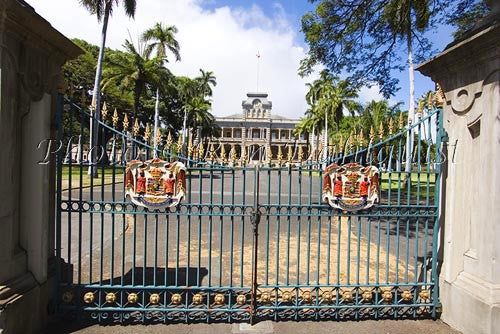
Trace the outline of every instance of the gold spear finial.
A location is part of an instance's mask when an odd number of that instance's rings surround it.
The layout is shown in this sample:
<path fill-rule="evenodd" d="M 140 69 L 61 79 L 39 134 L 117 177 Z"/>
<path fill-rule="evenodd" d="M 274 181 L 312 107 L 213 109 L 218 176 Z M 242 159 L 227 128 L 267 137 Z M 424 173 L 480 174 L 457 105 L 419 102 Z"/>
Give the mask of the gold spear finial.
<path fill-rule="evenodd" d="M 363 129 L 361 129 L 359 135 L 359 143 L 361 147 L 363 147 L 365 143 L 364 135 L 363 130 Z"/>
<path fill-rule="evenodd" d="M 434 93 L 431 91 L 430 90 L 427 96 L 427 106 L 428 110 L 432 110 L 433 108 L 433 101 Z"/>
<path fill-rule="evenodd" d="M 424 100 L 420 100 L 418 104 L 417 113 L 417 115 L 419 119 L 422 118 L 423 114 L 424 105 L 425 101 Z"/>
<path fill-rule="evenodd" d="M 125 114 L 123 122 L 123 131 L 126 132 L 128 131 L 129 123 L 128 116 L 125 112 Z"/>
<path fill-rule="evenodd" d="M 298 151 L 298 158 L 299 162 L 302 162 L 303 160 L 304 155 L 303 150 L 302 144 L 301 146 L 300 144 Z"/>
<path fill-rule="evenodd" d="M 170 150 L 173 143 L 173 139 L 172 138 L 171 133 L 169 130 L 166 142 L 167 149 L 169 149 Z"/>
<path fill-rule="evenodd" d="M 144 136 L 146 142 L 148 142 L 151 137 L 151 130 L 149 122 L 148 124 L 147 122 Z"/>
<path fill-rule="evenodd" d="M 287 162 L 290 163 L 292 162 L 293 156 L 293 151 L 291 146 L 289 146 L 288 149 L 287 158 Z"/>
<path fill-rule="evenodd" d="M 182 135 L 179 135 L 177 143 L 176 153 L 178 154 L 181 153 L 182 149 Z"/>
<path fill-rule="evenodd" d="M 213 162 L 215 159 L 215 151 L 214 144 L 212 143 L 210 144 L 209 153 L 209 160 Z"/>
<path fill-rule="evenodd" d="M 133 130 L 133 136 L 137 136 L 139 133 L 140 128 L 139 123 L 137 118 L 136 118 L 134 123 Z"/>
<path fill-rule="evenodd" d="M 392 135 L 394 130 L 394 121 L 392 117 L 391 117 L 389 121 L 389 135 Z"/>
<path fill-rule="evenodd" d="M 105 121 L 107 117 L 108 111 L 107 105 L 105 101 L 103 104 L 103 107 L 101 111 L 101 116 L 103 121 Z"/>
<path fill-rule="evenodd" d="M 112 124 L 114 128 L 116 127 L 119 120 L 118 113 L 117 114 L 117 110 L 115 107 L 114 112 L 112 118 Z"/>
<path fill-rule="evenodd" d="M 162 134 L 159 128 L 158 130 L 157 128 L 156 139 L 157 146 L 160 146 L 161 138 L 162 138 Z"/>
<path fill-rule="evenodd" d="M 382 121 L 379 126 L 379 139 L 381 140 L 383 138 L 384 134 L 384 129 Z"/>
<path fill-rule="evenodd" d="M 435 102 L 437 107 L 442 107 L 444 103 L 445 98 L 444 93 L 440 84 L 436 83 L 436 88 L 437 94 L 435 94 Z"/>
<path fill-rule="evenodd" d="M 369 136 L 370 142 L 373 142 L 375 137 L 375 131 L 373 125 L 372 125 L 370 129 L 370 133 Z"/>
<path fill-rule="evenodd" d="M 203 159 L 204 159 L 205 150 L 204 149 L 203 141 L 200 141 L 198 148 L 198 159 L 202 160 Z"/>
<path fill-rule="evenodd" d="M 237 159 L 237 155 L 236 151 L 235 146 L 233 143 L 231 146 L 230 155 L 230 159 L 231 163 L 235 164 L 235 163 Z"/>
<path fill-rule="evenodd" d="M 267 144 L 266 151 L 266 156 L 267 160 L 266 158 L 268 164 L 271 164 L 272 160 L 272 154 L 271 147 L 268 145 Z"/>
<path fill-rule="evenodd" d="M 245 165 L 246 163 L 247 157 L 247 153 L 246 153 L 247 151 L 245 146 L 243 145 L 241 145 L 241 158 L 240 156 L 241 165 Z"/>
<path fill-rule="evenodd" d="M 353 151 L 354 145 L 354 139 L 352 133 L 351 134 L 348 138 L 348 143 L 349 151 Z"/>
<path fill-rule="evenodd" d="M 226 161 L 226 153 L 224 144 L 221 145 L 220 156 L 220 160 L 223 165 Z"/>
<path fill-rule="evenodd" d="M 399 130 L 403 130 L 404 126 L 404 119 L 402 111 L 399 116 L 399 122 L 398 127 L 399 125 Z"/>
<path fill-rule="evenodd" d="M 281 165 L 283 161 L 283 156 L 281 146 L 280 144 L 278 147 L 277 157 L 278 163 L 278 165 Z"/>
<path fill-rule="evenodd" d="M 194 149 L 192 139 L 189 139 L 188 146 L 188 156 L 189 158 L 193 156 L 193 153 Z"/>

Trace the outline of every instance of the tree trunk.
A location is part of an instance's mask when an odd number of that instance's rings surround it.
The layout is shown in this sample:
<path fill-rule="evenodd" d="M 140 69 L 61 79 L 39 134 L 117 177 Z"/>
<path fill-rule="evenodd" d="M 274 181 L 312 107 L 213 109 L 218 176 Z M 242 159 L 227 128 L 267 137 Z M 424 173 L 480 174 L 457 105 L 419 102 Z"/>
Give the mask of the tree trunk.
<path fill-rule="evenodd" d="M 154 125 L 154 158 L 157 158 L 157 147 L 158 145 L 157 138 L 159 123 L 159 90 L 157 87 L 156 94 L 155 108 Z"/>
<path fill-rule="evenodd" d="M 412 46 L 411 31 L 407 34 L 408 55 L 408 59 L 409 81 L 410 87 L 408 117 L 408 128 L 406 146 L 406 164 L 405 171 L 409 173 L 412 168 L 412 154 L 413 134 L 410 128 L 414 120 L 414 70 L 413 59 Z M 408 177 L 411 175 L 407 175 Z"/>
<path fill-rule="evenodd" d="M 329 111 L 325 110 L 325 126 L 324 137 L 323 158 L 325 162 L 325 167 L 326 169 L 326 164 L 328 152 L 328 112 Z"/>
<path fill-rule="evenodd" d="M 95 111 L 94 115 L 95 119 L 90 121 L 90 149 L 89 149 L 92 153 L 92 157 L 89 157 L 91 164 L 89 164 L 88 175 L 94 177 L 98 177 L 97 170 L 92 164 L 98 163 L 94 160 L 96 160 L 97 154 L 96 156 L 97 149 L 95 148 L 99 131 L 98 130 L 98 122 L 100 119 L 100 86 L 105 46 L 108 22 L 111 7 L 110 4 L 107 4 L 105 10 L 102 26 L 101 40 L 95 77 L 94 87 L 92 101 L 92 107 L 95 107 Z"/>

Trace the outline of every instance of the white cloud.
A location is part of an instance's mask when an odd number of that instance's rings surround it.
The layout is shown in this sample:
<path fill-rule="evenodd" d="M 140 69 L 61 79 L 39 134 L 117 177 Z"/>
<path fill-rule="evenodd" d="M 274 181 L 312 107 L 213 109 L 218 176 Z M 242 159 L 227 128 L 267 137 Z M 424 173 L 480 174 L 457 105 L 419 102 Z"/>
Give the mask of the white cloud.
<path fill-rule="evenodd" d="M 378 101 L 385 100 L 379 89 L 379 85 L 375 84 L 369 88 L 365 86 L 362 87 L 359 91 L 359 101 L 364 104 L 373 101 L 371 100 Z M 393 105 L 397 103 L 396 101 L 392 99 L 388 99 L 389 105 Z"/>
<path fill-rule="evenodd" d="M 219 7 L 213 10 L 204 10 L 200 4 L 200 0 L 151 0 L 138 2 L 135 21 L 126 17 L 122 8 L 117 8 L 109 22 L 107 46 L 119 49 L 129 34 L 136 41 L 141 32 L 159 22 L 170 25 L 176 25 L 179 30 L 178 39 L 181 46 L 181 62 L 168 65 L 175 74 L 195 76 L 200 68 L 213 71 L 217 78 L 217 86 L 214 90 L 213 103 L 213 113 L 217 115 L 227 115 L 241 112 L 241 101 L 246 98 L 246 93 L 257 89 L 257 51 L 261 55 L 260 68 L 259 91 L 268 92 L 273 104 L 273 114 L 296 118 L 301 117 L 306 109 L 305 96 L 306 90 L 305 83 L 313 78 L 302 79 L 297 74 L 300 59 L 304 58 L 306 50 L 295 42 L 295 33 L 287 19 L 283 7 L 277 6 L 274 13 L 266 14 L 256 5 L 246 8 Z M 70 38 L 77 37 L 95 44 L 99 44 L 101 28 L 95 17 L 90 15 L 76 0 L 27 0 L 39 14 L 49 21 L 54 27 Z"/>

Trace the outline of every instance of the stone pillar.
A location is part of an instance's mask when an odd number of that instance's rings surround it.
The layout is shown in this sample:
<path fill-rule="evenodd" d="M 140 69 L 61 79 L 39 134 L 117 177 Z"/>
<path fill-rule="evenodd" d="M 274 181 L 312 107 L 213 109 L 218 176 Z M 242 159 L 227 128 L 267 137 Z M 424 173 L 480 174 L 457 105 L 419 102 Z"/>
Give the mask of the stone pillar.
<path fill-rule="evenodd" d="M 442 319 L 465 334 L 474 333 L 497 334 L 500 327 L 500 266 L 498 262 L 500 255 L 500 71 L 500 13 L 496 11 L 479 23 L 462 39 L 450 45 L 438 56 L 417 67 L 420 72 L 430 77 L 442 87 L 445 97 L 444 110 L 444 126 L 449 138 L 444 148 L 444 159 L 441 195 L 442 234 L 440 246 L 443 256 L 440 274 L 440 297 L 443 307 Z"/>
<path fill-rule="evenodd" d="M 52 279 L 49 264 L 54 253 L 54 241 L 55 155 L 50 156 L 49 164 L 39 164 L 46 152 L 36 148 L 41 141 L 56 138 L 55 118 L 57 94 L 63 87 L 61 67 L 67 59 L 75 58 L 82 50 L 54 29 L 29 6 L 17 0 L 0 0 L 0 139 L 2 146 L 0 157 L 0 261 L 0 333 L 36 333 L 46 324 Z"/>

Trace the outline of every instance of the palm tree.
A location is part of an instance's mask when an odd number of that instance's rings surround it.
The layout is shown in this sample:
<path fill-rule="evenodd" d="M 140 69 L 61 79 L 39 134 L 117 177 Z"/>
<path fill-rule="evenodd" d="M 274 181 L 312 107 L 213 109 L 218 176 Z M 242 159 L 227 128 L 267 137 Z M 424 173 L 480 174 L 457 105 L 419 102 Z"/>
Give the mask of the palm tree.
<path fill-rule="evenodd" d="M 409 84 L 410 82 L 409 93 L 409 101 L 408 118 L 409 122 L 413 122 L 415 117 L 414 75 L 413 52 L 413 46 L 412 41 L 416 31 L 423 33 L 429 25 L 430 19 L 432 14 L 429 7 L 429 1 L 413 0 L 391 0 L 384 6 L 382 18 L 384 22 L 394 34 L 402 39 L 406 39 L 408 58 Z M 411 146 L 413 139 L 412 131 L 409 129 L 407 137 L 406 150 L 406 171 L 411 172 Z"/>
<path fill-rule="evenodd" d="M 133 118 L 136 119 L 138 115 L 140 98 L 146 88 L 150 85 L 156 88 L 162 87 L 162 83 L 168 80 L 173 75 L 163 65 L 163 60 L 158 57 L 151 58 L 147 49 L 140 53 L 131 42 L 126 40 L 124 44 L 125 52 L 116 52 L 111 55 L 104 72 L 103 90 L 105 90 L 111 85 L 115 85 L 119 86 L 123 89 L 132 89 L 134 103 L 133 112 Z"/>
<path fill-rule="evenodd" d="M 191 99 L 190 100 L 187 105 L 186 108 L 188 115 L 188 123 L 191 128 L 193 132 L 199 128 L 205 128 L 209 126 L 214 123 L 215 119 L 213 115 L 209 111 L 211 107 L 211 102 L 200 96 L 198 96 Z M 198 140 L 201 134 L 198 130 L 197 136 Z"/>
<path fill-rule="evenodd" d="M 313 130 L 317 128 L 318 132 L 324 130 L 324 146 L 327 147 L 329 135 L 328 130 L 328 123 L 333 122 L 338 132 L 340 123 L 344 115 L 344 110 L 348 110 L 352 114 L 359 109 L 359 104 L 355 100 L 358 96 L 357 91 L 357 87 L 353 86 L 349 80 L 341 80 L 337 77 L 331 75 L 325 70 L 320 73 L 320 78 L 316 80 L 311 84 L 307 84 L 309 88 L 306 99 L 310 107 L 306 113 L 306 118 L 310 119 L 309 124 Z"/>
<path fill-rule="evenodd" d="M 145 31 L 142 36 L 142 40 L 145 42 L 153 42 L 146 46 L 146 52 L 149 53 L 156 49 L 156 56 L 161 59 L 168 62 L 167 51 L 168 51 L 174 55 L 176 61 L 180 61 L 181 59 L 179 51 L 180 47 L 178 42 L 174 36 L 178 31 L 175 26 L 171 26 L 163 27 L 162 23 L 156 23 L 154 27 Z M 160 97 L 159 88 L 157 88 L 156 95 L 154 124 L 154 154 L 156 158 L 157 139 L 157 135 L 159 124 L 159 101 Z"/>
<path fill-rule="evenodd" d="M 97 122 L 95 121 L 100 119 L 100 86 L 102 71 L 108 23 L 109 18 L 112 14 L 115 5 L 116 6 L 122 1 L 126 15 L 133 18 L 136 10 L 136 0 L 79 0 L 80 4 L 90 11 L 90 13 L 97 16 L 98 22 L 102 22 L 101 42 L 100 46 L 96 71 L 92 101 L 92 107 L 95 108 L 95 120 L 91 122 L 90 137 L 91 146 L 94 147 L 97 136 Z M 88 174 L 97 177 L 97 170 L 90 164 Z M 95 157 L 95 153 L 93 153 L 94 159 Z"/>
<path fill-rule="evenodd" d="M 217 85 L 216 81 L 216 77 L 215 77 L 213 72 L 211 71 L 205 71 L 202 69 L 200 69 L 201 75 L 194 80 L 198 81 L 202 96 L 206 96 L 210 97 L 213 95 L 213 91 L 211 86 L 215 87 Z"/>

